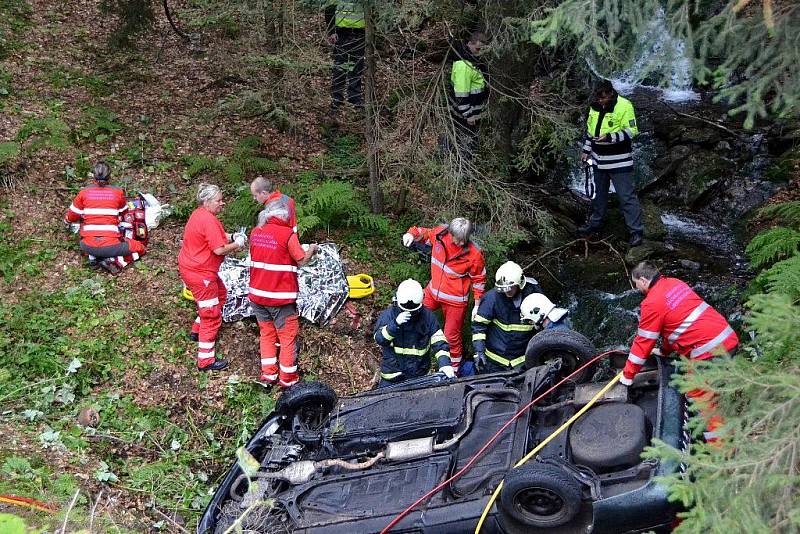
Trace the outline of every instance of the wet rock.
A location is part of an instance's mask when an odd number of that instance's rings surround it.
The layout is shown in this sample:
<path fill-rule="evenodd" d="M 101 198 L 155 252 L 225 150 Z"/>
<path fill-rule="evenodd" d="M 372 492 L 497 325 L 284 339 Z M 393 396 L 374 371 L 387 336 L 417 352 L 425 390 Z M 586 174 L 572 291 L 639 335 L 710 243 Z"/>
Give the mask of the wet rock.
<path fill-rule="evenodd" d="M 644 260 L 667 255 L 673 251 L 664 242 L 647 239 L 646 238 L 640 246 L 629 248 L 625 256 L 625 263 L 630 266 L 633 266 Z"/>
<path fill-rule="evenodd" d="M 686 259 L 682 259 L 678 262 L 683 268 L 694 271 L 699 271 L 701 267 L 700 263 L 690 260 Z"/>

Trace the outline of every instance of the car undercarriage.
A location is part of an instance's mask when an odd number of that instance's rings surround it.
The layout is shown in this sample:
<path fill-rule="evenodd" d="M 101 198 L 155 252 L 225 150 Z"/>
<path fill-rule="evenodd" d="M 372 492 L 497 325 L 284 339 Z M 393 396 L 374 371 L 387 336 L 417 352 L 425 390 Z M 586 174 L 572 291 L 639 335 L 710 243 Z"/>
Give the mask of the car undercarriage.
<path fill-rule="evenodd" d="M 234 525 L 244 532 L 321 532 L 329 533 L 378 532 L 420 496 L 466 466 L 487 441 L 522 408 L 558 380 L 561 362 L 557 359 L 519 374 L 503 373 L 452 380 L 434 374 L 395 386 L 337 399 L 330 387 L 314 382 L 299 384 L 285 393 L 221 484 L 199 525 L 198 532 L 221 534 Z M 395 528 L 404 532 L 472 532 L 492 490 L 505 479 L 503 491 L 487 522 L 484 532 L 635 532 L 667 526 L 675 515 L 654 477 L 677 469 L 653 459 L 641 460 L 641 452 L 654 436 L 679 448 L 683 442 L 683 400 L 668 384 L 672 366 L 659 359 L 656 365 L 642 371 L 631 388 L 615 385 L 578 421 L 544 447 L 533 460 L 514 470 L 514 464 L 572 416 L 600 390 L 605 382 L 566 383 L 518 417 L 463 474 L 406 516 Z"/>

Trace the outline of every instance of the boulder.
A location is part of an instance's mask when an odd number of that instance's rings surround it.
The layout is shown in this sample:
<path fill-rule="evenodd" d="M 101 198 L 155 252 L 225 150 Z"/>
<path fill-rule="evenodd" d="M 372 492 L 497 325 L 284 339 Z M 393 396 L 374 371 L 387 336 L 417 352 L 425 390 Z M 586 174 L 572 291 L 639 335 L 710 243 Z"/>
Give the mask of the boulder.
<path fill-rule="evenodd" d="M 645 239 L 641 245 L 636 247 L 630 247 L 624 258 L 627 265 L 634 266 L 642 261 L 656 257 L 663 257 L 673 252 L 673 248 L 660 241 Z"/>

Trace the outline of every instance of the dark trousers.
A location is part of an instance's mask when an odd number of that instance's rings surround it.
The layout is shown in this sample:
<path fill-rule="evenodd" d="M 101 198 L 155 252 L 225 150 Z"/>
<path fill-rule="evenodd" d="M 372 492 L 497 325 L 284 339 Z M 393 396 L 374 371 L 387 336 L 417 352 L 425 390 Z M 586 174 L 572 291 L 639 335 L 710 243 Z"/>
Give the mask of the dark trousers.
<path fill-rule="evenodd" d="M 363 106 L 364 100 L 362 81 L 364 70 L 365 38 L 363 30 L 340 28 L 336 30 L 337 40 L 333 50 L 334 67 L 333 67 L 331 92 L 333 105 L 338 106 L 344 103 L 345 97 L 345 90 L 347 90 L 347 101 L 356 106 Z"/>
<path fill-rule="evenodd" d="M 468 160 L 472 160 L 477 152 L 479 145 L 479 140 L 480 120 L 476 121 L 472 126 L 463 118 L 454 118 L 457 147 L 460 155 Z"/>
<path fill-rule="evenodd" d="M 595 228 L 600 228 L 604 224 L 607 212 L 609 183 L 613 182 L 619 201 L 620 207 L 627 227 L 630 233 L 643 233 L 642 212 L 633 182 L 633 171 L 612 172 L 601 170 L 595 170 L 594 178 L 596 189 L 596 195 L 592 202 L 592 213 L 588 224 Z"/>

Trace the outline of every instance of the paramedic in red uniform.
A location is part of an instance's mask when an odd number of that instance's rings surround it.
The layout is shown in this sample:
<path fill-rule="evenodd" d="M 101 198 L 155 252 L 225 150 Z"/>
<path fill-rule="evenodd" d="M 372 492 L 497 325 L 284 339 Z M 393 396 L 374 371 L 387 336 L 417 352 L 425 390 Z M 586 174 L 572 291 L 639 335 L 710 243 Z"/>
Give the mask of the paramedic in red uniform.
<path fill-rule="evenodd" d="M 297 223 L 295 203 L 294 199 L 282 193 L 277 189 L 273 190 L 272 182 L 269 179 L 258 176 L 251 184 L 250 189 L 254 200 L 260 204 L 265 205 L 272 202 L 278 201 L 284 203 L 288 213 L 288 222 L 294 233 L 297 233 Z"/>
<path fill-rule="evenodd" d="M 299 382 L 299 377 L 295 351 L 295 343 L 299 329 L 299 323 L 296 302 L 298 295 L 298 285 L 297 268 L 307 263 L 316 251 L 316 244 L 311 245 L 304 249 L 292 227 L 287 203 L 278 200 L 267 203 L 264 210 L 259 214 L 258 226 L 252 230 L 250 237 L 250 252 L 251 258 L 249 299 L 258 323 L 260 332 L 260 353 L 261 371 L 260 382 L 264 385 L 278 384 L 283 390 Z M 280 342 L 280 354 L 278 358 L 276 345 Z"/>
<path fill-rule="evenodd" d="M 651 353 L 657 340 L 661 338 L 661 353 L 665 356 L 674 351 L 691 360 L 706 360 L 721 354 L 732 354 L 738 345 L 738 336 L 723 316 L 708 304 L 682 280 L 662 276 L 654 265 L 648 262 L 641 262 L 631 271 L 631 278 L 636 287 L 645 297 L 641 304 L 641 311 L 638 330 L 629 354 L 620 382 L 629 386 Z M 701 413 L 708 422 L 704 436 L 708 442 L 718 441 L 717 430 L 723 425 L 723 418 L 716 413 L 715 396 L 713 392 L 702 389 L 688 391 L 686 396 L 696 401 Z"/>
<path fill-rule="evenodd" d="M 217 217 L 224 205 L 222 193 L 218 186 L 202 182 L 198 188 L 197 199 L 200 206 L 193 211 L 185 227 L 181 249 L 178 258 L 179 269 L 182 280 L 192 293 L 198 309 L 198 316 L 192 328 L 192 336 L 197 335 L 198 342 L 197 365 L 200 370 L 222 370 L 228 365 L 228 361 L 216 359 L 215 346 L 217 334 L 222 322 L 221 311 L 226 299 L 226 288 L 217 273 L 225 255 L 245 247 L 246 238 L 244 234 L 227 235 Z"/>
<path fill-rule="evenodd" d="M 80 248 L 91 260 L 98 259 L 115 258 L 121 268 L 145 254 L 145 245 L 140 241 L 124 238 L 119 226 L 130 225 L 122 221 L 128 209 L 125 192 L 121 188 L 109 185 L 110 175 L 110 167 L 104 162 L 98 162 L 93 169 L 94 184 L 81 190 L 71 204 L 65 216 L 65 223 L 81 223 L 80 232 L 81 239 Z"/>
<path fill-rule="evenodd" d="M 451 365 L 458 375 L 461 363 L 463 350 L 461 333 L 471 290 L 474 298 L 473 317 L 477 311 L 481 298 L 485 292 L 486 272 L 483 254 L 471 240 L 472 228 L 471 222 L 464 218 L 454 218 L 449 225 L 441 225 L 433 228 L 411 227 L 403 237 L 403 244 L 408 248 L 415 242 L 420 242 L 431 246 L 431 280 L 425 288 L 423 306 L 433 311 L 441 307 L 444 318 L 444 333 L 450 348 Z"/>

